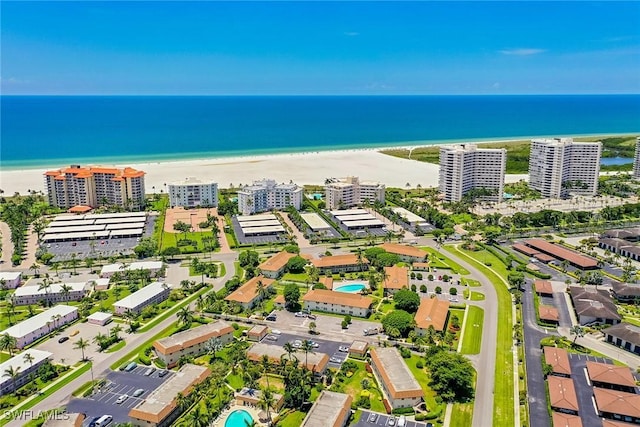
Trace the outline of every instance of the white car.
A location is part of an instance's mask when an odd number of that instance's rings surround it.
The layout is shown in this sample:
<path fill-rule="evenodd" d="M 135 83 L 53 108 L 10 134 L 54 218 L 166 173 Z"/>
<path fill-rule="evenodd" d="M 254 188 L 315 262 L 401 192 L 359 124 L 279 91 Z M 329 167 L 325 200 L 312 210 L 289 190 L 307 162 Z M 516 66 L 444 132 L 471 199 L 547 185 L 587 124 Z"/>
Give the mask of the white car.
<path fill-rule="evenodd" d="M 282 332 L 279 330 L 275 329 L 271 331 L 271 334 L 280 335 L 281 335 Z"/>
<path fill-rule="evenodd" d="M 296 312 L 295 315 L 295 317 L 307 317 L 307 315 L 305 313 L 301 312 Z"/>
<path fill-rule="evenodd" d="M 319 346 L 319 344 L 313 341 L 310 341 L 311 346 L 314 348 L 318 348 Z"/>
<path fill-rule="evenodd" d="M 123 395 L 122 395 L 116 400 L 116 404 L 121 404 L 127 400 L 129 396 L 125 394 Z"/>
<path fill-rule="evenodd" d="M 349 350 L 350 349 L 346 346 L 340 346 L 338 350 L 341 352 L 348 352 Z"/>

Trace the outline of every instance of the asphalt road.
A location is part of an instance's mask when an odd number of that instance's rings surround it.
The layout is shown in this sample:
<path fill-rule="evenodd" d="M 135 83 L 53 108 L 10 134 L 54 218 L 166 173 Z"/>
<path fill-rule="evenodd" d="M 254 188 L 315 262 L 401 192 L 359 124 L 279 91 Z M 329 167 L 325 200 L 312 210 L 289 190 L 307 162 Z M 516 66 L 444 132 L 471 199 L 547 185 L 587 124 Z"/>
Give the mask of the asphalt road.
<path fill-rule="evenodd" d="M 480 282 L 481 287 L 473 289 L 485 294 L 485 308 L 482 341 L 480 354 L 472 359 L 477 372 L 477 380 L 472 427 L 484 427 L 492 424 L 494 411 L 494 393 L 497 328 L 498 317 L 497 312 L 497 294 L 493 284 L 482 274 L 476 269 L 465 261 L 451 253 L 447 251 L 446 255 L 469 271 L 472 277 Z M 436 243 L 432 239 L 420 238 L 420 245 L 436 248 Z"/>
<path fill-rule="evenodd" d="M 569 357 L 571 368 L 572 377 L 579 407 L 579 415 L 582 421 L 583 427 L 602 427 L 602 422 L 597 413 L 593 398 L 593 388 L 589 383 L 587 379 L 586 368 L 586 362 L 591 361 L 612 364 L 611 360 L 605 358 L 582 355 L 570 354 Z"/>
<path fill-rule="evenodd" d="M 540 347 L 540 339 L 550 335 L 541 331 L 537 325 L 533 291 L 531 283 L 527 282 L 525 285 L 525 291 L 523 294 L 523 304 L 524 338 L 526 365 L 527 383 L 527 390 L 529 405 L 529 425 L 540 427 L 551 427 L 551 420 L 547 408 L 546 389 L 541 360 L 543 353 Z"/>

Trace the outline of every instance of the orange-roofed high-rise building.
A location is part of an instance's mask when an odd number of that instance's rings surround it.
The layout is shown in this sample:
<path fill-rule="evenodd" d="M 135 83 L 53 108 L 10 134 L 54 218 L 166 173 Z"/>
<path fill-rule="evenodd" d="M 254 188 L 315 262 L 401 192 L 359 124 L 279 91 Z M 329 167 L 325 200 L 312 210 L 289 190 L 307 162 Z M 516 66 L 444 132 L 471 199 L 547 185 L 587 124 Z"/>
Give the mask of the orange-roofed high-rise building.
<path fill-rule="evenodd" d="M 67 209 L 80 205 L 95 207 L 106 205 L 116 205 L 128 209 L 140 208 L 144 203 L 145 192 L 144 179 L 145 172 L 127 167 L 123 169 L 112 167 L 86 166 L 72 165 L 69 167 L 57 170 L 47 171 L 44 175 L 49 204 L 60 208 Z"/>

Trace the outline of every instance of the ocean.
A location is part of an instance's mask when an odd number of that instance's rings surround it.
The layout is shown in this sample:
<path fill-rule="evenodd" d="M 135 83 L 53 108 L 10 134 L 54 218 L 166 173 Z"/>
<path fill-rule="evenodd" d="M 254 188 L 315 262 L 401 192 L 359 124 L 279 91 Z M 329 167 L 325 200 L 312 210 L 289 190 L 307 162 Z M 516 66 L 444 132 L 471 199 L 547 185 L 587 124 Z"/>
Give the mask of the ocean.
<path fill-rule="evenodd" d="M 113 163 L 186 159 L 394 146 L 421 145 L 454 142 L 528 138 L 536 136 L 565 136 L 640 133 L 640 95 L 581 95 L 513 96 L 167 96 L 0 96 L 0 167 L 9 169 L 91 162 Z"/>

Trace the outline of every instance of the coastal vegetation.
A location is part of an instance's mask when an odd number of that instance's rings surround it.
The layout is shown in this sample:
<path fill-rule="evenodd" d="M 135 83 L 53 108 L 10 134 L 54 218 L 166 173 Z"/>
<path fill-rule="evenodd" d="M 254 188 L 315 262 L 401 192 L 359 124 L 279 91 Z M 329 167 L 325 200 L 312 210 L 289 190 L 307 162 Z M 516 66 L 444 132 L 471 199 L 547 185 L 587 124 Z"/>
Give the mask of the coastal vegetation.
<path fill-rule="evenodd" d="M 613 158 L 618 157 L 631 159 L 630 161 L 622 165 L 605 165 L 601 166 L 601 170 L 606 171 L 629 171 L 632 167 L 632 161 L 635 151 L 636 135 L 624 135 L 626 136 L 588 137 L 582 137 L 574 138 L 575 141 L 588 141 L 599 140 L 603 142 L 602 158 Z M 507 152 L 506 173 L 511 174 L 524 174 L 528 173 L 529 166 L 530 140 L 518 140 L 516 141 L 510 141 L 490 143 L 481 143 L 482 148 L 505 148 Z M 439 146 L 428 146 L 418 147 L 411 150 L 406 148 L 398 148 L 383 150 L 381 152 L 395 157 L 414 160 L 424 162 L 439 164 Z"/>

